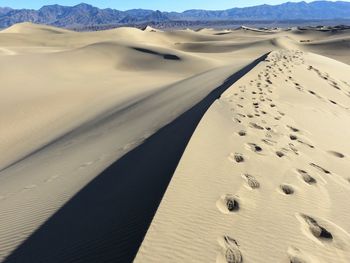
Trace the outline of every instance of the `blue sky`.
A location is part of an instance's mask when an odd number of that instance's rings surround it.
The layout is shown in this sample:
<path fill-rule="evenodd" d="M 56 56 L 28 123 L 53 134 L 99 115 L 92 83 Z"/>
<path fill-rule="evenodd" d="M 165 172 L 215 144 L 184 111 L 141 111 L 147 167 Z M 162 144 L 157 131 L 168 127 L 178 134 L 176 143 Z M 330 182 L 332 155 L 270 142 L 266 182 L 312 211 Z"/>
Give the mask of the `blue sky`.
<path fill-rule="evenodd" d="M 217 10 L 226 9 L 234 7 L 240 7 L 257 5 L 266 3 L 267 4 L 280 4 L 289 0 L 267 0 L 263 1 L 255 0 L 173 0 L 169 1 L 165 0 L 84 0 L 79 0 L 78 1 L 72 0 L 4 0 L 0 0 L 0 7 L 27 8 L 37 9 L 44 5 L 57 4 L 71 6 L 83 2 L 102 8 L 108 7 L 121 10 L 125 10 L 134 8 L 157 9 L 164 11 L 181 11 L 194 8 L 199 9 Z M 300 1 L 291 1 L 295 3 Z"/>

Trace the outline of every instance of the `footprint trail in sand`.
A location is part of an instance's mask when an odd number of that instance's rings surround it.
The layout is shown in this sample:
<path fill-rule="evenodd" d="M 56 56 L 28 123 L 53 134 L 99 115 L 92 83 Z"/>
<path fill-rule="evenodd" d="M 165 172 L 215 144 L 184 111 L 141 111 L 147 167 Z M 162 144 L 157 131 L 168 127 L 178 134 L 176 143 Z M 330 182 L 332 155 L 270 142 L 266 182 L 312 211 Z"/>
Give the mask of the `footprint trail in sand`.
<path fill-rule="evenodd" d="M 290 262 L 294 263 L 309 262 L 350 262 L 350 224 L 347 199 L 350 193 L 348 170 L 350 169 L 349 150 L 345 132 L 350 119 L 349 79 L 348 74 L 350 67 L 327 58 L 297 50 L 283 50 L 273 52 L 261 63 L 224 93 L 205 115 L 191 140 L 136 258 L 136 262 L 141 262 L 157 255 L 156 260 L 168 259 L 175 262 L 175 257 L 184 262 L 194 259 L 204 262 L 249 262 Z M 182 217 L 179 222 L 170 219 Z M 172 253 L 167 249 L 172 246 Z"/>

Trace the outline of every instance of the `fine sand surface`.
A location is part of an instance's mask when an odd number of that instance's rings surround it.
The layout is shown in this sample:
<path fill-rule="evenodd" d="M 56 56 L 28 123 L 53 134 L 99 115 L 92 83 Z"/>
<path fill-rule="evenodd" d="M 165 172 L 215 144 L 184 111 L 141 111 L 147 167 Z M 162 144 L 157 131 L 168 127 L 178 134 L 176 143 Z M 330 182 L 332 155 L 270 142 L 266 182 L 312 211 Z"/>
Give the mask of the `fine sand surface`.
<path fill-rule="evenodd" d="M 127 262 L 133 260 L 175 169 L 175 174 L 136 259 L 140 262 L 203 262 L 224 261 L 232 255 L 244 258 L 244 262 L 282 262 L 294 257 L 294 262 L 349 262 L 349 218 L 346 199 L 350 187 L 346 172 L 349 167 L 349 114 L 350 90 L 349 67 L 349 31 L 327 32 L 294 29 L 290 31 L 276 30 L 265 32 L 248 28 L 220 31 L 205 29 L 199 31 L 185 30 L 163 32 L 148 27 L 144 31 L 132 28 L 120 28 L 106 31 L 79 33 L 52 27 L 23 23 L 0 31 L 0 262 L 101 262 Z M 177 169 L 177 165 L 193 132 L 193 136 Z M 242 154 L 244 161 L 236 165 L 237 154 Z M 263 56 L 272 51 L 269 58 L 258 65 Z M 228 88 L 221 99 L 212 104 Z M 235 210 L 239 211 L 227 211 L 227 205 Z"/>
<path fill-rule="evenodd" d="M 298 51 L 274 51 L 265 60 L 227 90 L 211 107 L 204 116 L 189 143 L 136 258 L 135 262 L 291 262 L 350 262 L 350 175 L 350 144 L 348 140 L 350 133 L 350 66 L 315 54 Z"/>

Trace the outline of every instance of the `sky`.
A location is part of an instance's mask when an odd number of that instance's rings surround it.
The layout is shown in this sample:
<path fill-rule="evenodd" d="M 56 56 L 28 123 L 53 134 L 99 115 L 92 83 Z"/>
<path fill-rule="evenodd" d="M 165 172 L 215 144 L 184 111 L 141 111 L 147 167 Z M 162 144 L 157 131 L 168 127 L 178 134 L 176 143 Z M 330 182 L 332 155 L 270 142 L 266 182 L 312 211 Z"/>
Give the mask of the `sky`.
<path fill-rule="evenodd" d="M 38 9 L 44 5 L 57 4 L 71 6 L 84 2 L 101 8 L 111 8 L 121 10 L 126 10 L 136 8 L 140 8 L 165 11 L 183 11 L 189 9 L 221 10 L 236 7 L 241 7 L 258 5 L 263 4 L 278 4 L 289 1 L 287 0 L 215 0 L 84 0 L 33 0 L 0 0 L 0 7 L 9 7 L 18 9 L 21 8 Z M 299 2 L 300 0 L 290 2 Z M 349 2 L 350 0 L 344 0 Z M 311 2 L 310 0 L 305 2 Z"/>

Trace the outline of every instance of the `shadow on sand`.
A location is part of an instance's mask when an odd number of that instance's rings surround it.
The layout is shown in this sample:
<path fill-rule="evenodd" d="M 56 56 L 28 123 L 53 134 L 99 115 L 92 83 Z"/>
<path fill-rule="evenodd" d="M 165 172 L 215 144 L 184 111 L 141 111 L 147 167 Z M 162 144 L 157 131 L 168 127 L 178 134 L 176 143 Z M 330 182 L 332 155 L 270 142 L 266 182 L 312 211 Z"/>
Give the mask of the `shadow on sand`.
<path fill-rule="evenodd" d="M 172 122 L 161 129 L 139 146 L 118 160 L 93 180 L 52 216 L 3 262 L 63 263 L 72 262 L 96 263 L 109 262 L 131 262 L 136 254 L 182 155 L 193 133 L 202 117 L 210 106 L 225 90 L 259 63 L 266 58 L 268 54 L 266 54 L 230 77 L 219 87 L 214 90 L 201 101 Z"/>

